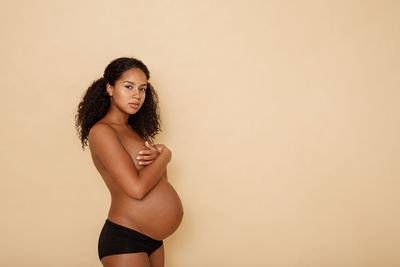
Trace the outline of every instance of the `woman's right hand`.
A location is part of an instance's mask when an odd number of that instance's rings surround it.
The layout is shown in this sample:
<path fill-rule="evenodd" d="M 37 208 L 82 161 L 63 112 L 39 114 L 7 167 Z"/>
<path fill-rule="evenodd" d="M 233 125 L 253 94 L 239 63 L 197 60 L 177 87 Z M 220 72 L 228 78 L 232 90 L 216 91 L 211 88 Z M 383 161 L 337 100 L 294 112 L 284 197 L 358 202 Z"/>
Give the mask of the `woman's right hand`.
<path fill-rule="evenodd" d="M 169 158 L 169 162 L 170 161 L 172 157 L 172 153 L 170 149 L 168 149 L 165 145 L 161 144 L 154 144 L 153 147 L 155 147 L 158 151 L 161 155 L 161 153 L 165 153 L 168 154 Z"/>

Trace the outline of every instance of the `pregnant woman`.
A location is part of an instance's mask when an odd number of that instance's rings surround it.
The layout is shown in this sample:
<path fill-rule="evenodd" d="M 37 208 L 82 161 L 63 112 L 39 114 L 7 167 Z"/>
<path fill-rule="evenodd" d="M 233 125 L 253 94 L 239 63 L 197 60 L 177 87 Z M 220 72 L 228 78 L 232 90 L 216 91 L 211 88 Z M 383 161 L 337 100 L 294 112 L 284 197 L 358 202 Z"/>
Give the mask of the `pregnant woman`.
<path fill-rule="evenodd" d="M 93 162 L 103 179 L 111 194 L 111 203 L 109 212 L 99 236 L 98 243 L 98 256 L 104 267 L 155 267 L 164 266 L 164 249 L 163 240 L 174 232 L 180 224 L 183 216 L 183 207 L 178 195 L 174 189 L 168 181 L 167 172 L 167 165 L 171 159 L 172 153 L 164 144 L 151 144 L 154 137 L 160 130 L 160 118 L 157 105 L 158 101 L 156 92 L 153 87 L 148 81 L 150 74 L 148 69 L 141 60 L 133 58 L 122 57 L 114 60 L 106 67 L 103 77 L 95 81 L 87 90 L 82 100 L 79 104 L 75 122 L 83 148 L 89 145 Z"/>

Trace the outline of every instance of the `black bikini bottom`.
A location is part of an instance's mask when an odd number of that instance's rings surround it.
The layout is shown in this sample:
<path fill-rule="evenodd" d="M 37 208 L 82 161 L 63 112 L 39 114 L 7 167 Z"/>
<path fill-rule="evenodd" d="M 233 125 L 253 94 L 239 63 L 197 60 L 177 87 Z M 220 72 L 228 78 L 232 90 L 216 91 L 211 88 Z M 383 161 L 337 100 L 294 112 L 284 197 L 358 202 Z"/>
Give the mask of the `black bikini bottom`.
<path fill-rule="evenodd" d="M 150 256 L 151 253 L 163 245 L 163 240 L 156 240 L 150 237 L 125 226 L 117 224 L 107 219 L 101 231 L 98 242 L 98 255 L 100 260 L 104 257 L 110 255 L 129 253 L 142 252 L 146 252 Z"/>

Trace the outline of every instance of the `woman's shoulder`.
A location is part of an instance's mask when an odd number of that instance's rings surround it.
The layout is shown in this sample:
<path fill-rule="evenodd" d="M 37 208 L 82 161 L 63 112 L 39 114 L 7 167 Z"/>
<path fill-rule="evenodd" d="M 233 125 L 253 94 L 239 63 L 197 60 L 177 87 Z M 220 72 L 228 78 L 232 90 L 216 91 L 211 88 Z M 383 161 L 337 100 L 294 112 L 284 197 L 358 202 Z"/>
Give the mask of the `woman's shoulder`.
<path fill-rule="evenodd" d="M 92 126 L 89 132 L 88 138 L 89 142 L 94 139 L 99 139 L 117 137 L 117 133 L 113 127 L 109 124 L 105 122 L 99 121 Z"/>
<path fill-rule="evenodd" d="M 107 122 L 99 121 L 95 123 L 91 128 L 89 133 L 92 132 L 96 132 L 113 130 L 113 127 L 109 124 Z"/>

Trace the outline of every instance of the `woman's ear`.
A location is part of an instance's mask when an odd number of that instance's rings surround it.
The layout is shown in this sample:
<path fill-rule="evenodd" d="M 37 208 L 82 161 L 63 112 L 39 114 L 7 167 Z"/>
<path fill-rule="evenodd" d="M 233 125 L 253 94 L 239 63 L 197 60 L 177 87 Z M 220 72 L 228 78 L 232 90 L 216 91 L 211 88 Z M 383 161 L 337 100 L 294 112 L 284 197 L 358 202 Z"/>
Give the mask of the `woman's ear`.
<path fill-rule="evenodd" d="M 108 82 L 106 85 L 106 89 L 110 97 L 111 96 L 113 95 L 113 88 Z"/>

